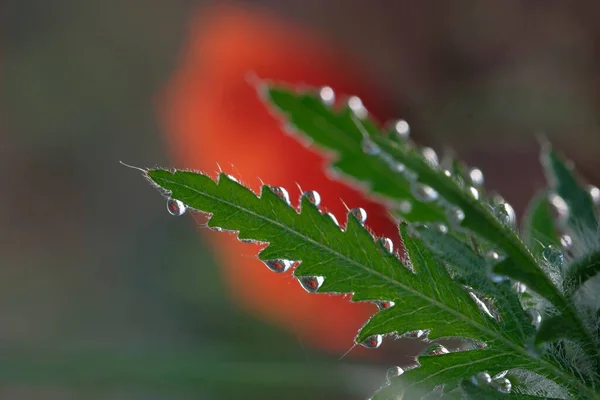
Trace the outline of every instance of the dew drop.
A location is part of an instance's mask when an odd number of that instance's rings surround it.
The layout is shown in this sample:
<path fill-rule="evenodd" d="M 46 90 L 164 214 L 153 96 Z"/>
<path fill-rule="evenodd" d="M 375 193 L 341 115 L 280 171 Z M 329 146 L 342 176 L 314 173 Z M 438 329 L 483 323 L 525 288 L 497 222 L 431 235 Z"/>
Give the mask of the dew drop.
<path fill-rule="evenodd" d="M 452 174 L 450 170 L 445 169 L 444 168 L 443 173 L 446 177 L 451 178 L 452 176 Z"/>
<path fill-rule="evenodd" d="M 398 205 L 398 211 L 399 209 L 400 213 L 407 214 L 411 212 L 412 210 L 412 204 L 410 201 L 406 200 L 402 200 Z"/>
<path fill-rule="evenodd" d="M 276 186 L 272 186 L 270 187 L 272 191 L 272 192 L 278 196 L 283 200 L 289 205 L 291 204 L 289 194 L 287 190 L 285 188 Z"/>
<path fill-rule="evenodd" d="M 493 261 L 497 261 L 499 260 L 499 256 L 498 253 L 492 250 L 491 250 L 487 252 L 486 255 L 489 259 Z"/>
<path fill-rule="evenodd" d="M 281 273 L 285 272 L 291 268 L 293 266 L 294 262 L 289 260 L 278 259 L 276 260 L 270 260 L 264 261 L 265 265 L 272 271 L 277 273 Z"/>
<path fill-rule="evenodd" d="M 184 214 L 186 212 L 187 208 L 185 204 L 179 200 L 175 199 L 168 199 L 167 202 L 167 209 L 170 214 L 174 216 L 180 216 Z"/>
<path fill-rule="evenodd" d="M 562 197 L 555 193 L 550 194 L 548 199 L 554 211 L 556 220 L 559 225 L 563 225 L 568 221 L 570 211 L 568 206 L 566 202 Z"/>
<path fill-rule="evenodd" d="M 489 274 L 489 278 L 495 283 L 500 283 L 505 281 L 509 279 L 508 277 L 491 272 Z"/>
<path fill-rule="evenodd" d="M 542 319 L 540 312 L 537 309 L 533 308 L 529 308 L 525 310 L 526 313 L 530 319 L 532 325 L 537 329 L 541 323 Z"/>
<path fill-rule="evenodd" d="M 448 228 L 445 224 L 441 223 L 435 223 L 431 225 L 431 227 L 432 229 L 439 232 L 443 234 L 447 234 L 448 232 Z"/>
<path fill-rule="evenodd" d="M 331 106 L 335 103 L 335 93 L 333 89 L 328 86 L 324 86 L 320 88 L 319 92 L 319 96 L 324 105 Z"/>
<path fill-rule="evenodd" d="M 361 344 L 361 345 L 367 348 L 379 348 L 382 342 L 383 336 L 379 334 L 378 334 L 367 337 Z"/>
<path fill-rule="evenodd" d="M 351 96 L 350 98 L 349 96 L 347 103 L 349 107 L 354 114 L 357 118 L 361 119 L 365 118 L 368 114 L 368 112 L 365 107 L 362 101 L 359 97 L 355 96 Z"/>
<path fill-rule="evenodd" d="M 502 393 L 510 393 L 512 388 L 512 385 L 510 381 L 506 378 L 502 378 L 500 379 L 494 380 L 493 379 L 492 384 L 496 389 L 497 390 Z"/>
<path fill-rule="evenodd" d="M 394 248 L 394 246 L 392 240 L 389 238 L 381 238 L 380 240 L 384 248 L 390 253 L 392 253 Z"/>
<path fill-rule="evenodd" d="M 555 267 L 561 267 L 564 261 L 564 256 L 561 250 L 558 249 L 551 245 L 549 245 L 544 248 L 542 252 L 542 256 L 547 263 Z"/>
<path fill-rule="evenodd" d="M 408 139 L 410 135 L 410 127 L 407 121 L 400 119 L 401 120 L 397 120 L 394 124 L 394 130 L 396 135 L 399 139 L 404 140 Z"/>
<path fill-rule="evenodd" d="M 497 205 L 505 203 L 505 199 L 499 194 L 495 192 L 492 192 L 491 195 L 491 204 L 493 205 Z"/>
<path fill-rule="evenodd" d="M 332 212 L 327 212 L 326 215 L 330 217 L 333 222 L 339 227 L 340 226 L 338 221 L 334 214 L 330 213 Z"/>
<path fill-rule="evenodd" d="M 511 205 L 505 202 L 497 205 L 494 208 L 494 212 L 498 220 L 504 225 L 514 230 L 516 223 L 516 215 Z"/>
<path fill-rule="evenodd" d="M 596 204 L 596 206 L 600 205 L 600 190 L 598 187 L 591 185 L 590 184 L 587 188 L 588 192 L 590 195 L 595 206 Z"/>
<path fill-rule="evenodd" d="M 391 301 L 376 301 L 375 303 L 378 307 L 381 310 L 385 310 L 390 308 L 394 306 L 395 304 L 395 302 Z"/>
<path fill-rule="evenodd" d="M 370 155 L 375 155 L 380 153 L 380 149 L 379 148 L 372 140 L 368 139 L 364 139 L 362 142 L 362 151 L 367 154 Z"/>
<path fill-rule="evenodd" d="M 425 159 L 432 167 L 436 167 L 439 166 L 439 159 L 437 153 L 432 148 L 428 147 L 424 147 L 421 149 L 421 153 Z"/>
<path fill-rule="evenodd" d="M 560 243 L 563 249 L 567 251 L 571 249 L 573 245 L 573 241 L 571 236 L 566 234 L 560 237 Z"/>
<path fill-rule="evenodd" d="M 475 199 L 475 200 L 479 200 L 479 192 L 475 187 L 471 186 L 469 188 L 468 186 L 468 191 L 471 197 Z"/>
<path fill-rule="evenodd" d="M 452 225 L 456 227 L 461 225 L 461 224 L 465 218 L 465 215 L 463 210 L 457 207 L 454 206 L 449 208 L 446 214 L 449 221 Z"/>
<path fill-rule="evenodd" d="M 484 182 L 484 176 L 481 170 L 477 168 L 471 168 L 468 172 L 468 176 L 470 181 L 473 186 L 479 187 L 483 186 Z"/>
<path fill-rule="evenodd" d="M 402 335 L 404 337 L 415 339 L 418 339 L 422 337 L 426 334 L 426 331 L 424 330 L 418 330 L 414 331 L 408 332 Z"/>
<path fill-rule="evenodd" d="M 314 205 L 318 208 L 321 202 L 321 198 L 319 193 L 313 190 L 309 191 L 305 191 L 302 195 L 304 197 Z"/>
<path fill-rule="evenodd" d="M 440 355 L 447 354 L 450 352 L 445 347 L 439 344 L 435 344 L 435 345 L 429 348 L 424 354 L 424 355 L 429 356 Z"/>
<path fill-rule="evenodd" d="M 472 383 L 477 386 L 484 386 L 489 385 L 492 381 L 492 379 L 489 373 L 485 372 L 479 372 L 471 378 Z"/>
<path fill-rule="evenodd" d="M 404 373 L 404 369 L 398 366 L 394 366 L 389 368 L 386 374 L 387 380 L 389 383 L 394 378 L 400 376 Z"/>
<path fill-rule="evenodd" d="M 513 286 L 514 290 L 519 294 L 522 294 L 526 292 L 527 288 L 525 284 L 521 282 L 516 282 Z"/>
<path fill-rule="evenodd" d="M 429 186 L 422 184 L 418 183 L 414 185 L 413 191 L 416 198 L 424 202 L 429 202 L 437 200 L 438 194 L 436 190 Z"/>
<path fill-rule="evenodd" d="M 406 166 L 402 163 L 394 163 L 392 166 L 392 170 L 399 173 L 403 173 L 406 169 Z"/>
<path fill-rule="evenodd" d="M 313 276 L 315 277 L 308 276 L 304 276 L 302 277 L 298 277 L 298 279 L 301 285 L 307 292 L 312 293 L 316 293 L 323 283 L 324 281 L 324 277 L 320 276 Z"/>
<path fill-rule="evenodd" d="M 351 214 L 355 216 L 358 221 L 362 224 L 364 224 L 367 218 L 367 214 L 365 210 L 362 208 L 358 207 L 351 210 L 350 211 Z"/>

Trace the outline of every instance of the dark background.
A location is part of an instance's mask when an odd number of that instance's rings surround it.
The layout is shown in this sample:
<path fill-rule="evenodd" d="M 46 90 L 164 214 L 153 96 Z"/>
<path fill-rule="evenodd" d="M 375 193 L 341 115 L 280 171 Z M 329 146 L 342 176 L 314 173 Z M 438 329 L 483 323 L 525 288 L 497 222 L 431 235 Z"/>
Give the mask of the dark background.
<path fill-rule="evenodd" d="M 162 198 L 135 173 L 118 165 L 119 159 L 138 165 L 170 165 L 156 115 L 156 97 L 176 66 L 190 16 L 212 2 L 173 0 L 8 1 L 0 4 L 0 183 L 0 398 L 71 399 L 288 398 L 362 397 L 380 382 L 383 368 L 310 350 L 300 340 L 241 312 L 226 296 L 210 251 L 202 242 L 194 225 L 168 216 Z M 600 77 L 600 2 L 526 1 L 480 2 L 274 0 L 250 2 L 270 9 L 332 39 L 356 57 L 377 80 L 400 116 L 410 120 L 418 141 L 441 150 L 448 145 L 470 163 L 480 166 L 486 174 L 488 188 L 499 189 L 521 214 L 527 200 L 543 183 L 535 134 L 542 132 L 571 158 L 587 178 L 598 184 Z"/>

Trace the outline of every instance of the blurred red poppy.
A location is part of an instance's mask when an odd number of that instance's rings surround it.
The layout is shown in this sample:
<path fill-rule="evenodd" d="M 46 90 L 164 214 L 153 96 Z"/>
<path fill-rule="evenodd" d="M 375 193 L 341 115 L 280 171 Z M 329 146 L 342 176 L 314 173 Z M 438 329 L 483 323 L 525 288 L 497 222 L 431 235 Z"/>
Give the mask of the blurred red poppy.
<path fill-rule="evenodd" d="M 293 195 L 298 193 L 296 182 L 305 190 L 316 190 L 321 194 L 323 208 L 333 212 L 342 223 L 347 211 L 340 198 L 351 208 L 360 206 L 368 210 L 367 226 L 377 234 L 390 237 L 398 244 L 397 228 L 389 218 L 384 207 L 366 199 L 359 191 L 327 177 L 324 169 L 326 162 L 323 156 L 307 148 L 296 139 L 282 132 L 282 123 L 272 116 L 247 80 L 248 72 L 270 80 L 314 86 L 329 85 L 339 94 L 355 94 L 361 97 L 369 110 L 377 117 L 388 117 L 379 97 L 363 74 L 356 71 L 352 62 L 322 38 L 262 10 L 229 6 L 205 9 L 191 21 L 189 36 L 182 59 L 169 84 L 161 105 L 163 118 L 174 158 L 178 166 L 213 173 L 220 167 L 256 191 L 260 185 L 259 178 L 266 183 L 285 187 Z M 273 273 L 255 258 L 257 246 L 239 243 L 233 235 L 210 233 L 206 237 L 213 245 L 232 295 L 241 305 L 257 315 L 272 321 L 316 346 L 339 352 L 349 349 L 357 331 L 376 310 L 374 304 L 352 303 L 342 296 L 310 295 L 290 276 Z"/>

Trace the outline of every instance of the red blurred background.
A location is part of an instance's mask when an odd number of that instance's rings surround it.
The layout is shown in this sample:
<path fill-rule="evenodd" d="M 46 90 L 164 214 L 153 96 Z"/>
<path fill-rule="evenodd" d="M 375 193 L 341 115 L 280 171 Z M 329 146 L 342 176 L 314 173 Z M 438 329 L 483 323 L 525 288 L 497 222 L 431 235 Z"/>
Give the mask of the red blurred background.
<path fill-rule="evenodd" d="M 9 398 L 200 398 L 305 397 L 305 389 L 327 398 L 363 398 L 381 382 L 386 366 L 408 361 L 402 354 L 416 351 L 417 343 L 386 343 L 376 357 L 337 359 L 352 343 L 351 334 L 374 308 L 347 304 L 340 298 L 305 295 L 294 281 L 274 275 L 252 258 L 256 250 L 211 232 L 201 236 L 194 220 L 169 218 L 162 200 L 141 178 L 119 166 L 118 160 L 144 166 L 164 165 L 217 171 L 216 164 L 256 188 L 258 175 L 267 183 L 287 186 L 295 194 L 293 181 L 322 193 L 325 204 L 343 220 L 340 197 L 350 206 L 366 206 L 373 229 L 393 235 L 381 209 L 321 175 L 322 160 L 279 132 L 277 123 L 266 112 L 243 77 L 249 67 L 261 77 L 319 85 L 329 84 L 343 92 L 358 94 L 380 120 L 399 116 L 410 121 L 414 138 L 441 151 L 450 145 L 462 158 L 484 170 L 488 188 L 500 190 L 521 214 L 527 200 L 543 183 L 534 135 L 542 131 L 575 162 L 587 178 L 598 184 L 594 163 L 600 146 L 598 133 L 600 5 L 591 0 L 574 3 L 509 1 L 491 4 L 459 2 L 262 1 L 230 2 L 173 0 L 13 2 L 2 3 L 1 88 L 0 148 L 5 189 L 0 193 L 3 279 L 0 284 L 0 370 L 0 394 Z"/>

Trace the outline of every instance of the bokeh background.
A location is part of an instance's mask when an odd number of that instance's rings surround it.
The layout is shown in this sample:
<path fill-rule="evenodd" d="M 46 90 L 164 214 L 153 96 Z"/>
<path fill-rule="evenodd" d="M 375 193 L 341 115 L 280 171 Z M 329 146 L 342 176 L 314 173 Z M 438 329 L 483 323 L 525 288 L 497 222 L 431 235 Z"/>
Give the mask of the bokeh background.
<path fill-rule="evenodd" d="M 118 164 L 119 159 L 140 166 L 175 165 L 170 150 L 170 134 L 161 122 L 161 94 L 178 70 L 192 28 L 224 2 L 180 0 L 52 0 L 7 0 L 0 5 L 0 182 L 0 397 L 19 399 L 96 399 L 363 398 L 380 383 L 387 367 L 415 348 L 412 344 L 390 344 L 382 357 L 341 357 L 339 352 L 316 348 L 296 334 L 239 307 L 224 285 L 214 249 L 193 218 L 172 218 L 165 210 L 164 201 L 137 173 Z M 267 11 L 272 19 L 295 25 L 352 57 L 352 67 L 370 77 L 377 100 L 411 123 L 414 138 L 439 150 L 451 147 L 463 159 L 485 171 L 487 188 L 499 190 L 521 215 L 528 198 L 545 183 L 538 163 L 536 134 L 543 133 L 578 165 L 579 170 L 592 182 L 600 182 L 597 160 L 600 148 L 600 2 L 507 1 L 491 3 L 418 1 L 267 0 L 226 2 L 233 9 Z"/>

